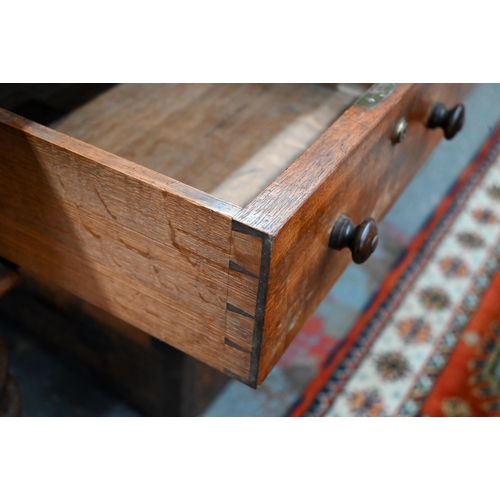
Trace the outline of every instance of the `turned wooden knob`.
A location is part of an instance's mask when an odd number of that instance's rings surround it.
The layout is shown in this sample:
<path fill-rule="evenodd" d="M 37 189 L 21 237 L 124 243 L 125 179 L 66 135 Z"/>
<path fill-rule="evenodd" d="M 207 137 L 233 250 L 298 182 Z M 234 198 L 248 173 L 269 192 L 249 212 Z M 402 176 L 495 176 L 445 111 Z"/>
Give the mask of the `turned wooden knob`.
<path fill-rule="evenodd" d="M 357 226 L 353 223 L 351 219 L 345 216 L 341 216 L 336 223 L 332 231 L 329 242 L 329 246 L 337 251 L 347 247 L 351 250 L 353 260 L 356 264 L 360 264 L 366 261 L 375 250 L 378 243 L 378 226 L 373 218 L 367 219 Z"/>
<path fill-rule="evenodd" d="M 451 109 L 447 109 L 443 104 L 438 102 L 434 105 L 428 118 L 427 127 L 432 129 L 437 128 L 443 128 L 445 138 L 449 140 L 456 136 L 456 135 L 463 127 L 465 120 L 465 108 L 463 104 L 459 104 Z"/>

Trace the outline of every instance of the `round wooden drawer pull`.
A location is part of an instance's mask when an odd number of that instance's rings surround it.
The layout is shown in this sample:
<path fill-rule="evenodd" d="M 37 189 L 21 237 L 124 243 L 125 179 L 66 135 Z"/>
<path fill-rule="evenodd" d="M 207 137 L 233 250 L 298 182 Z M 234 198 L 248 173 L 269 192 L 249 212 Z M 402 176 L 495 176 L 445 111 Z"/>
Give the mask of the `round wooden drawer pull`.
<path fill-rule="evenodd" d="M 438 102 L 434 106 L 432 109 L 427 122 L 427 127 L 431 129 L 439 128 L 443 129 L 445 138 L 449 140 L 456 136 L 456 135 L 463 127 L 465 120 L 465 108 L 463 104 L 459 104 L 451 109 L 447 109 L 443 104 Z"/>
<path fill-rule="evenodd" d="M 345 216 L 341 216 L 336 223 L 332 231 L 329 242 L 329 246 L 337 251 L 347 247 L 351 250 L 353 260 L 356 264 L 360 264 L 366 261 L 375 250 L 378 243 L 378 226 L 373 218 L 366 219 L 356 227 L 351 219 Z"/>

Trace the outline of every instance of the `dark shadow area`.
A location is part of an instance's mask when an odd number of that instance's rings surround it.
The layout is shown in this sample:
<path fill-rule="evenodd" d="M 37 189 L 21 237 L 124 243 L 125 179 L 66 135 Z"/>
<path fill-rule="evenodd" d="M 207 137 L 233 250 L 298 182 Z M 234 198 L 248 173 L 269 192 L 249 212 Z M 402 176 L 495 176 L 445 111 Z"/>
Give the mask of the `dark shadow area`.
<path fill-rule="evenodd" d="M 89 84 L 59 83 L 57 84 L 0 84 L 0 108 L 6 109 L 43 125 L 48 126 L 61 119 L 78 107 L 83 105 L 100 94 L 112 88 L 115 84 L 104 83 L 100 84 Z"/>
<path fill-rule="evenodd" d="M 36 275 L 41 282 L 56 283 L 63 287 L 68 279 L 68 269 L 81 267 L 87 269 L 85 250 L 75 227 L 75 220 L 67 213 L 72 200 L 66 199 L 60 187 L 55 185 L 51 162 L 43 151 L 43 142 L 36 140 L 29 130 L 30 122 L 18 121 L 16 117 L 5 115 L 0 124 L 0 171 L 2 178 L 0 185 L 0 256 L 21 268 L 20 272 L 28 277 Z M 2 85 L 0 92 L 0 104 L 20 112 L 26 117 L 47 124 L 71 109 L 69 104 L 76 105 L 83 99 L 65 100 L 48 86 L 19 85 L 21 86 Z M 14 376 L 18 379 L 24 404 L 23 415 L 33 415 L 37 413 L 31 404 L 39 382 L 49 377 L 58 363 L 45 362 L 45 369 L 40 369 L 44 364 L 44 355 L 42 350 L 39 364 L 36 357 L 29 359 L 25 367 L 30 374 L 31 382 L 15 362 L 17 340 L 23 345 L 35 346 L 36 342 L 23 342 L 19 336 L 10 336 L 9 345 L 13 359 L 12 368 Z M 25 300 L 16 307 L 11 303 L 8 311 L 15 311 L 20 322 L 26 322 L 35 312 Z M 103 297 L 101 301 L 105 303 L 98 281 L 88 272 L 86 278 L 97 297 Z M 60 333 L 71 341 L 70 332 L 63 328 Z M 48 413 L 56 415 L 61 413 L 54 407 Z M 66 263 L 68 252 L 72 252 L 72 258 Z M 65 375 L 62 380 L 67 381 L 72 378 Z M 74 395 L 82 392 L 75 387 Z M 43 405 L 38 409 L 44 414 Z M 32 348 L 30 352 L 35 355 L 36 350 Z"/>

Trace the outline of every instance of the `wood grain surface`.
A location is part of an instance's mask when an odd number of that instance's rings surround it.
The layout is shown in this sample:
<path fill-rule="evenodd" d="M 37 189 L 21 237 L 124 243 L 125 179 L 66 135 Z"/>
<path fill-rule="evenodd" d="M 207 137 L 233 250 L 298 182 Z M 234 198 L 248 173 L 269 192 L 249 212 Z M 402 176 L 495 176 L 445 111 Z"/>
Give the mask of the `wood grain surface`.
<path fill-rule="evenodd" d="M 0 186 L 0 255 L 46 281 L 55 284 L 208 364 L 222 371 L 228 273 L 232 215 L 237 212 L 235 207 L 164 176 L 4 111 L 0 111 L 0 160 L 2 179 Z"/>
<path fill-rule="evenodd" d="M 299 116 L 236 170 L 226 178 L 211 192 L 213 195 L 242 207 L 246 206 L 255 197 L 279 175 L 325 131 L 348 107 L 356 99 L 351 92 L 345 93 L 335 89 L 322 105 Z"/>
<path fill-rule="evenodd" d="M 207 192 L 214 191 L 215 196 L 242 206 L 252 199 L 300 154 L 354 101 L 355 97 L 317 84 L 122 84 L 104 93 L 86 105 L 76 110 L 56 126 L 59 131 Z"/>
<path fill-rule="evenodd" d="M 370 217 L 380 220 L 397 198 L 443 135 L 441 130 L 429 130 L 425 126 L 432 105 L 438 100 L 450 106 L 454 105 L 464 97 L 470 86 L 457 84 L 402 84 L 386 100 L 371 110 L 354 105 L 335 122 L 333 126 L 251 203 L 234 218 L 241 224 L 265 235 L 264 242 L 270 249 L 266 266 L 269 276 L 266 293 L 258 298 L 263 302 L 256 307 L 266 311 L 260 333 L 260 352 L 255 355 L 259 361 L 257 385 L 262 382 L 300 329 L 351 260 L 350 250 L 334 251 L 327 246 L 334 223 L 342 215 L 349 216 L 356 225 Z M 395 146 L 391 140 L 393 127 L 403 115 L 410 124 L 404 142 Z"/>

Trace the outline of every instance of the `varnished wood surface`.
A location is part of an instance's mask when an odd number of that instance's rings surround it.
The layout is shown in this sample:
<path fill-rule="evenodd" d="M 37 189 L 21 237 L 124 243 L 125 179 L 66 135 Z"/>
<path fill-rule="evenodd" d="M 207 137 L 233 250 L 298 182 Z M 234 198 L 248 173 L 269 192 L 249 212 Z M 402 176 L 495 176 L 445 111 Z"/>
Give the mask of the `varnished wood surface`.
<path fill-rule="evenodd" d="M 269 274 L 266 293 L 260 296 L 258 308 L 266 311 L 260 327 L 260 353 L 256 355 L 259 361 L 257 384 L 262 382 L 294 337 L 351 260 L 350 250 L 334 251 L 327 246 L 332 228 L 341 215 L 349 216 L 356 225 L 370 216 L 379 222 L 443 135 L 441 131 L 431 131 L 425 127 L 427 116 L 434 102 L 439 100 L 448 105 L 454 105 L 463 98 L 470 86 L 444 84 L 422 85 L 403 84 L 373 111 L 353 105 L 339 120 L 260 195 L 236 216 L 236 221 L 262 235 L 270 250 L 266 267 Z M 393 145 L 391 141 L 393 126 L 404 115 L 410 125 L 404 143 Z"/>
<path fill-rule="evenodd" d="M 316 139 L 348 106 L 356 98 L 352 94 L 339 92 L 317 84 L 122 84 L 106 92 L 73 113 L 56 126 L 59 131 L 207 192 L 213 191 L 216 196 L 242 206 L 252 199 Z"/>
<path fill-rule="evenodd" d="M 0 162 L 3 179 L 0 185 L 0 255 L 48 282 L 55 284 L 222 371 L 225 367 L 223 355 L 231 223 L 235 207 L 149 170 L 16 116 L 6 111 L 0 111 Z"/>
<path fill-rule="evenodd" d="M 355 98 L 351 92 L 344 93 L 336 89 L 320 106 L 307 113 L 301 114 L 277 135 L 266 144 L 252 157 L 226 178 L 212 191 L 213 195 L 242 207 L 244 207 L 280 174 L 303 152 L 345 111 Z"/>

